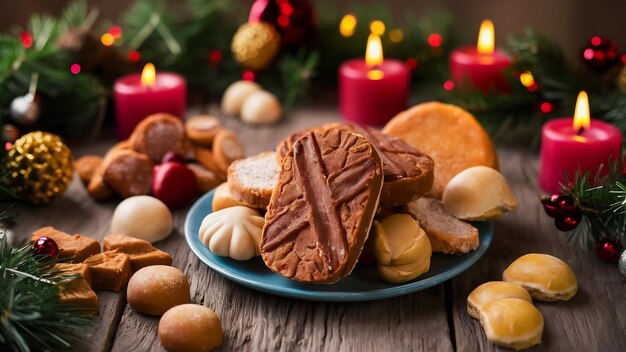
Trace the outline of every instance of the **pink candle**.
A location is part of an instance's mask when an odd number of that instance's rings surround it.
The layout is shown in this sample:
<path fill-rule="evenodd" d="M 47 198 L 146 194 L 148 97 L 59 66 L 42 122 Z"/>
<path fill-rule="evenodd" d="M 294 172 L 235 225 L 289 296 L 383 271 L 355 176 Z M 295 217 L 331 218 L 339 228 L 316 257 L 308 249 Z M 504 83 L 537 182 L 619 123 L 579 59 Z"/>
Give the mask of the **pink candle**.
<path fill-rule="evenodd" d="M 152 114 L 162 112 L 169 113 L 180 118 L 184 117 L 186 102 L 186 81 L 182 76 L 169 72 L 161 72 L 155 73 L 154 66 L 150 67 L 148 63 L 142 74 L 133 74 L 122 77 L 116 81 L 113 88 L 116 117 L 116 123 L 118 138 L 123 139 L 128 138 L 138 123 L 146 117 Z"/>
<path fill-rule="evenodd" d="M 590 171 L 593 178 L 601 165 L 604 164 L 602 175 L 606 175 L 608 171 L 608 164 L 609 158 L 616 159 L 621 155 L 622 132 L 610 123 L 589 119 L 587 107 L 587 122 L 589 123 L 587 128 L 573 125 L 574 118 L 565 118 L 549 121 L 543 126 L 540 158 L 539 183 L 543 190 L 552 194 L 560 192 L 560 183 L 566 184 L 566 178 L 573 181 L 577 168 L 583 172 Z M 581 105 L 587 100 L 585 92 L 581 92 L 577 104 L 577 114 Z"/>
<path fill-rule="evenodd" d="M 410 78 L 409 70 L 399 60 L 387 59 L 383 60 L 380 39 L 377 35 L 371 33 L 365 59 L 354 59 L 343 63 L 339 69 L 339 94 L 340 112 L 345 120 L 359 124 L 381 126 L 398 113 L 404 110 L 407 102 Z"/>
<path fill-rule="evenodd" d="M 477 89 L 485 93 L 489 93 L 498 92 L 503 93 L 510 92 L 511 88 L 509 83 L 502 72 L 510 66 L 512 62 L 508 55 L 499 50 L 494 50 L 494 32 L 493 23 L 486 19 L 481 25 L 477 47 L 465 47 L 454 50 L 451 54 L 449 62 L 449 69 L 451 78 L 457 87 L 462 90 L 473 89 Z"/>

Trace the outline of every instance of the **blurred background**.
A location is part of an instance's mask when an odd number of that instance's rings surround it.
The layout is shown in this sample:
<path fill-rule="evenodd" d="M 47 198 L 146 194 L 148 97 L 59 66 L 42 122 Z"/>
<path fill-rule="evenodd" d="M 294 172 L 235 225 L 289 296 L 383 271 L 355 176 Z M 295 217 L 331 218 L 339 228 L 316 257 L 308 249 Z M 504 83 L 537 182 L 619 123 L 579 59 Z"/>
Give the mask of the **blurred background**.
<path fill-rule="evenodd" d="M 621 49 L 626 49 L 626 34 L 623 17 L 626 13 L 626 1 L 604 0 L 478 0 L 447 0 L 435 1 L 413 0 L 390 0 L 384 1 L 368 0 L 358 1 L 337 0 L 333 1 L 312 1 L 318 10 L 329 4 L 341 11 L 349 12 L 358 7 L 368 7 L 383 6 L 390 11 L 392 18 L 400 20 L 408 14 L 420 17 L 437 9 L 449 12 L 454 17 L 455 27 L 464 41 L 474 42 L 481 19 L 489 18 L 494 21 L 496 29 L 496 42 L 501 45 L 509 34 L 518 33 L 529 25 L 560 44 L 572 64 L 576 65 L 580 63 L 576 58 L 580 55 L 585 40 L 594 35 L 604 36 L 613 39 Z M 58 15 L 70 0 L 31 0 L 9 1 L 0 1 L 0 32 L 5 32 L 15 25 L 24 26 L 30 14 L 37 12 Z M 100 17 L 115 21 L 134 2 L 130 1 L 88 0 L 89 7 L 97 7 L 100 11 Z M 253 0 L 236 0 L 235 2 L 246 14 Z M 182 0 L 167 0 L 168 4 L 175 5 Z"/>

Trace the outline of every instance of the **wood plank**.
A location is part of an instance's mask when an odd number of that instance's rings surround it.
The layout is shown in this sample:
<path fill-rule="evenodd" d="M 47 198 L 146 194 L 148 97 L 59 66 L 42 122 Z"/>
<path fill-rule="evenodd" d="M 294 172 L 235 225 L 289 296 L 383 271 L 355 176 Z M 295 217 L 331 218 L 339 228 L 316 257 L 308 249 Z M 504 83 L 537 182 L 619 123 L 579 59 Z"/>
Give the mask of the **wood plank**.
<path fill-rule="evenodd" d="M 570 265 L 578 279 L 579 291 L 570 301 L 552 303 L 534 302 L 544 317 L 545 324 L 543 342 L 533 350 L 560 351 L 619 351 L 626 347 L 626 293 L 623 280 L 615 264 L 604 263 L 591 252 L 571 249 L 564 243 L 564 235 L 556 230 L 551 219 L 545 214 L 539 201 L 539 191 L 524 176 L 525 172 L 535 176 L 537 158 L 526 152 L 500 149 L 501 168 L 519 202 L 518 212 L 506 215 L 495 221 L 494 240 L 486 255 L 473 267 L 452 281 L 454 327 L 458 351 L 484 351 L 503 350 L 488 342 L 479 323 L 468 315 L 466 309 L 466 298 L 473 289 L 486 281 L 501 280 L 501 274 L 509 264 L 520 256 L 531 252 L 544 253 L 556 256 Z"/>
<path fill-rule="evenodd" d="M 183 224 L 185 211 L 175 213 L 176 232 L 162 243 L 161 248 L 171 253 L 174 259 L 173 265 L 184 271 L 191 283 L 192 302 L 210 307 L 220 315 L 226 338 L 220 350 L 261 350 L 265 351 L 324 350 L 394 350 L 441 351 L 452 350 L 442 286 L 402 297 L 379 301 L 358 303 L 329 303 L 311 302 L 282 298 L 262 293 L 234 284 L 208 268 L 190 251 L 183 237 Z M 300 108 L 290 113 L 283 122 L 275 126 L 257 127 L 241 124 L 236 118 L 222 118 L 223 124 L 236 132 L 245 145 L 248 155 L 273 149 L 278 141 L 297 130 L 320 125 L 338 119 L 337 112 L 312 108 Z M 157 335 L 158 319 L 139 314 L 126 307 L 113 346 L 113 351 L 141 350 L 162 351 Z M 211 113 L 219 114 L 212 108 Z"/>

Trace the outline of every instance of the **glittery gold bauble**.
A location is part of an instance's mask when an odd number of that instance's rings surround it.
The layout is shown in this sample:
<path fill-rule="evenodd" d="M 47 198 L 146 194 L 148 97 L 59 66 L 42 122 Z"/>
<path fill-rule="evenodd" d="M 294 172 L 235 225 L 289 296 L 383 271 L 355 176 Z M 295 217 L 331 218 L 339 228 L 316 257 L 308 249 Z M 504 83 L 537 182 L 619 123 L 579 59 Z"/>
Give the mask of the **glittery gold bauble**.
<path fill-rule="evenodd" d="M 617 81 L 619 87 L 622 92 L 622 93 L 626 94 L 626 65 L 623 65 L 619 73 Z"/>
<path fill-rule="evenodd" d="M 73 171 L 73 160 L 70 150 L 59 137 L 53 134 L 44 132 L 32 132 L 19 138 L 8 152 L 7 167 L 9 171 L 8 177 L 11 187 L 19 197 L 36 205 L 40 205 L 49 203 L 62 194 L 67 188 L 72 179 Z"/>
<path fill-rule="evenodd" d="M 257 22 L 253 23 L 245 23 L 239 27 L 232 40 L 231 47 L 235 60 L 248 69 L 257 71 L 267 68 L 278 52 L 280 48 L 280 36 L 271 24 L 264 22 Z"/>

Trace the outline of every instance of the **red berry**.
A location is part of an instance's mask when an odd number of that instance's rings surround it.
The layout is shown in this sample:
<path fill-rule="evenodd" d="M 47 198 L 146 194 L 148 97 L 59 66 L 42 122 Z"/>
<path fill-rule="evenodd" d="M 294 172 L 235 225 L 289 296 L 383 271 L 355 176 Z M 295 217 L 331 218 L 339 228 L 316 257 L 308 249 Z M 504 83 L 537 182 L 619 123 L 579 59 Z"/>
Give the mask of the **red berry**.
<path fill-rule="evenodd" d="M 555 217 L 555 226 L 561 231 L 565 232 L 570 231 L 576 228 L 582 219 L 581 213 L 577 211 L 571 215 L 560 217 Z"/>
<path fill-rule="evenodd" d="M 171 151 L 167 152 L 166 152 L 162 158 L 161 163 L 174 162 L 180 163 L 183 164 L 184 162 L 184 158 L 179 154 L 175 152 Z"/>
<path fill-rule="evenodd" d="M 573 213 L 577 212 L 577 208 L 575 200 L 571 197 L 566 195 L 562 195 L 557 198 L 556 202 L 558 206 L 559 212 L 562 216 L 572 215 Z"/>
<path fill-rule="evenodd" d="M 153 168 L 152 191 L 153 196 L 162 201 L 171 209 L 182 208 L 191 202 L 197 193 L 197 182 L 195 174 L 183 164 L 176 162 L 167 162 L 156 166 Z"/>
<path fill-rule="evenodd" d="M 620 255 L 622 251 L 622 246 L 617 242 L 610 240 L 600 240 L 596 245 L 596 253 L 600 259 L 609 262 L 618 262 Z"/>
<path fill-rule="evenodd" d="M 554 218 L 559 215 L 559 209 L 558 205 L 556 201 L 558 199 L 559 195 L 555 194 L 553 195 L 547 198 L 547 196 L 542 198 L 541 201 L 543 205 L 544 209 L 548 216 Z"/>

